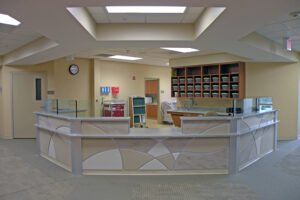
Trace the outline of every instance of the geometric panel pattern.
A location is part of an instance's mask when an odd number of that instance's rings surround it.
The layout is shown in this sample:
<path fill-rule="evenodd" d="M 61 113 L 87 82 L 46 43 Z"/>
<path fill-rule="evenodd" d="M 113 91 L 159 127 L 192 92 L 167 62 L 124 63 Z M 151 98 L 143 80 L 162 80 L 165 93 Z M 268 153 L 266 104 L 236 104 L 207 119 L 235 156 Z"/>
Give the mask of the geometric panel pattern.
<path fill-rule="evenodd" d="M 230 133 L 230 120 L 222 120 L 224 121 L 216 120 L 193 120 L 183 119 L 182 128 L 183 134 L 223 134 Z"/>
<path fill-rule="evenodd" d="M 153 139 L 149 138 L 145 139 L 141 138 L 129 139 L 91 139 L 82 139 L 83 165 L 83 169 L 88 169 L 125 170 L 197 170 L 210 170 L 218 169 L 227 170 L 229 161 L 229 137 L 225 138 L 166 138 L 162 140 Z"/>
<path fill-rule="evenodd" d="M 274 148 L 274 125 L 272 126 L 268 126 L 263 128 L 240 136 L 239 158 L 239 168 L 241 169 L 249 163 L 263 156 L 267 153 L 272 151 Z"/>

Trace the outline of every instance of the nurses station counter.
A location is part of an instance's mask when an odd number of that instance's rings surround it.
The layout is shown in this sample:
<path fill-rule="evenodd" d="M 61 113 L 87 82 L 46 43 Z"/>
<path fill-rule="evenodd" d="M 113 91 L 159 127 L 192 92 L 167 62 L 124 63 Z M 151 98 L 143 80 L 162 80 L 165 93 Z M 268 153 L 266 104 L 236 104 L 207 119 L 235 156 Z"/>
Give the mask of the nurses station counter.
<path fill-rule="evenodd" d="M 38 154 L 61 167 L 75 174 L 200 174 L 235 174 L 276 149 L 277 139 L 277 109 L 263 112 L 254 112 L 247 114 L 238 114 L 234 116 L 199 117 L 181 117 L 181 128 L 167 128 L 163 129 L 149 128 L 130 128 L 130 117 L 112 118 L 103 117 L 97 118 L 78 118 L 46 113 L 36 113 L 37 149 Z"/>

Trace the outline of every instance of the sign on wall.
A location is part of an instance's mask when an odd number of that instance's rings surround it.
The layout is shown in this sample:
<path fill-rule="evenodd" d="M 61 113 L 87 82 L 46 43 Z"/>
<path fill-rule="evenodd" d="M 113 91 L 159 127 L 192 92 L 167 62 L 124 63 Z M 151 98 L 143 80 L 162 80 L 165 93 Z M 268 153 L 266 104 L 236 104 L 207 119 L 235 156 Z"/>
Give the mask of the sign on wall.
<path fill-rule="evenodd" d="M 108 87 L 104 86 L 106 87 L 101 87 L 100 90 L 101 94 L 109 94 L 110 92 L 110 87 Z"/>

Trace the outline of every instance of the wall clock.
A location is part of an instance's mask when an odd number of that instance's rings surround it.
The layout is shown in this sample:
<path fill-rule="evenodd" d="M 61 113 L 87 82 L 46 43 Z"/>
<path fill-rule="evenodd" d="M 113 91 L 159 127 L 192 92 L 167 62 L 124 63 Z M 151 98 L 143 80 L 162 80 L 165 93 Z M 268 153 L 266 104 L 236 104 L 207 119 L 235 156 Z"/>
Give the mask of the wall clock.
<path fill-rule="evenodd" d="M 69 70 L 70 74 L 75 75 L 79 73 L 79 69 L 78 65 L 74 64 L 72 64 L 69 66 Z"/>

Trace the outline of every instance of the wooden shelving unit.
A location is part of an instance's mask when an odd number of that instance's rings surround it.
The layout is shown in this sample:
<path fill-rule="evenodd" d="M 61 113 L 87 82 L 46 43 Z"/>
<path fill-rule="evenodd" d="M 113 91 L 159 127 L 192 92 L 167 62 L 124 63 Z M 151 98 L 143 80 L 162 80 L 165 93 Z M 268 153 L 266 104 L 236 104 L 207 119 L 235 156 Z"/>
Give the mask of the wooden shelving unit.
<path fill-rule="evenodd" d="M 171 87 L 171 97 L 200 98 L 210 98 L 217 99 L 215 98 L 230 99 L 237 99 L 245 97 L 245 63 L 241 62 L 235 62 L 231 63 L 223 63 L 204 65 L 184 67 L 180 67 L 172 68 Z"/>

